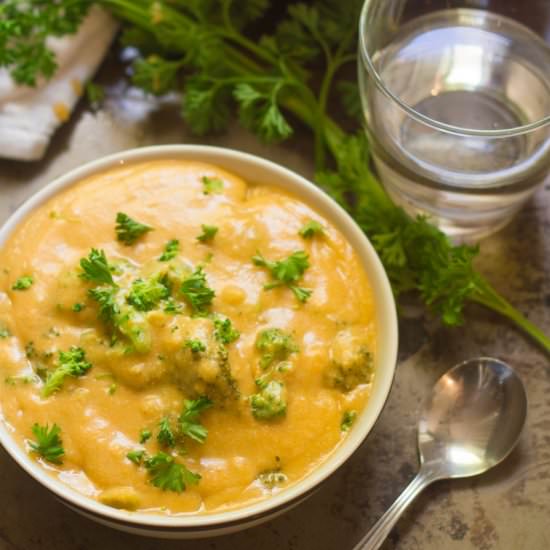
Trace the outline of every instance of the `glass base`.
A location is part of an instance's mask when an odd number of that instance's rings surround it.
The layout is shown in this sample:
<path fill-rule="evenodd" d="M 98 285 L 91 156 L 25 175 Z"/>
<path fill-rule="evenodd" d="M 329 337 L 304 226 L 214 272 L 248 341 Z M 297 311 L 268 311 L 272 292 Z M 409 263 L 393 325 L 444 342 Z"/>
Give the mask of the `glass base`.
<path fill-rule="evenodd" d="M 425 216 L 435 225 L 452 238 L 454 242 L 472 243 L 490 235 L 505 226 L 542 183 L 513 192 L 505 189 L 499 189 L 492 192 L 475 193 L 461 190 L 455 191 L 441 190 L 412 180 L 399 173 L 378 157 L 374 155 L 374 162 L 382 183 L 395 204 L 401 207 L 412 217 L 420 215 Z"/>

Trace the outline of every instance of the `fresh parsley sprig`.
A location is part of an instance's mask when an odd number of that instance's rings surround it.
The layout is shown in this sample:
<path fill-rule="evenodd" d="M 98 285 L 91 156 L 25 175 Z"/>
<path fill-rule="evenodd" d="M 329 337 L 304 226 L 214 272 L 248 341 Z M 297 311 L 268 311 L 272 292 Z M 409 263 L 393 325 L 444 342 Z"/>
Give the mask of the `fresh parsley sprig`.
<path fill-rule="evenodd" d="M 84 375 L 93 366 L 86 359 L 85 351 L 81 347 L 72 346 L 67 352 L 60 351 L 56 368 L 48 373 L 46 380 L 41 392 L 43 397 L 48 397 L 53 393 L 59 391 L 67 377 L 79 377 Z"/>
<path fill-rule="evenodd" d="M 294 294 L 300 302 L 305 303 L 311 296 L 312 290 L 297 286 L 295 283 L 301 278 L 306 270 L 309 266 L 308 254 L 304 251 L 296 251 L 284 260 L 272 261 L 268 260 L 258 253 L 251 259 L 254 265 L 268 269 L 274 281 L 263 286 L 265 290 L 270 290 L 282 286 L 287 286 Z"/>
<path fill-rule="evenodd" d="M 133 244 L 143 235 L 153 230 L 151 226 L 141 223 L 133 219 L 123 212 L 117 212 L 116 219 L 115 231 L 118 240 L 128 246 Z"/>
<path fill-rule="evenodd" d="M 65 453 L 60 435 L 61 429 L 58 425 L 54 423 L 51 428 L 46 424 L 45 426 L 41 426 L 36 422 L 32 427 L 32 432 L 36 439 L 36 441 L 31 441 L 29 444 L 32 451 L 36 453 L 49 462 L 56 464 L 62 464 L 62 458 Z"/>

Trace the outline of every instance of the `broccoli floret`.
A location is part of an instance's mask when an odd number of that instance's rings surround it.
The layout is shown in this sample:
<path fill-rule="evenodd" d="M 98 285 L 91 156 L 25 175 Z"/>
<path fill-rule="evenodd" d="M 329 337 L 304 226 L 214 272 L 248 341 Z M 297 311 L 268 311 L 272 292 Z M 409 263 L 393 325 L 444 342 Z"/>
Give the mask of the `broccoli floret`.
<path fill-rule="evenodd" d="M 293 353 L 297 352 L 298 348 L 291 335 L 287 334 L 280 329 L 276 328 L 262 330 L 258 335 L 256 342 L 256 349 L 262 353 L 260 361 L 260 367 L 265 370 L 274 362 L 284 361 Z"/>
<path fill-rule="evenodd" d="M 361 384 L 365 384 L 371 381 L 373 369 L 373 357 L 367 345 L 362 337 L 349 330 L 345 330 L 338 333 L 330 349 L 330 359 L 328 367 L 325 373 L 325 379 L 329 386 L 337 388 L 343 391 L 349 391 Z"/>
<path fill-rule="evenodd" d="M 258 393 L 254 394 L 250 397 L 251 410 L 254 417 L 261 420 L 268 420 L 286 415 L 287 406 L 285 397 L 286 391 L 283 383 L 278 381 L 270 381 L 262 387 Z"/>
<path fill-rule="evenodd" d="M 226 347 L 218 339 L 214 325 L 210 319 L 200 318 L 192 318 L 185 321 L 181 320 L 182 342 L 181 348 L 175 356 L 172 372 L 177 384 L 187 396 L 196 397 L 203 395 L 207 395 L 219 405 L 224 406 L 228 400 L 233 400 L 239 396 L 239 390 L 236 381 L 233 377 Z"/>
<path fill-rule="evenodd" d="M 149 311 L 153 309 L 158 305 L 160 301 L 170 296 L 170 290 L 165 280 L 158 277 L 154 277 L 147 279 L 136 279 L 133 283 L 127 298 L 128 303 L 140 311 Z"/>

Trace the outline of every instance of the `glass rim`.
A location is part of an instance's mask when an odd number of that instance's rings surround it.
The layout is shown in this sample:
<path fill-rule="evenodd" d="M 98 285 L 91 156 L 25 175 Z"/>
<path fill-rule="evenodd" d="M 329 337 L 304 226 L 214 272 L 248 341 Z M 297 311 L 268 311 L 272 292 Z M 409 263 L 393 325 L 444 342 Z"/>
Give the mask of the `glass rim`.
<path fill-rule="evenodd" d="M 360 61 L 364 64 L 369 75 L 374 81 L 378 89 L 411 117 L 417 121 L 446 133 L 462 136 L 471 136 L 491 138 L 511 137 L 529 133 L 542 128 L 550 123 L 550 113 L 537 121 L 511 128 L 491 130 L 483 130 L 467 128 L 444 123 L 436 120 L 421 113 L 403 101 L 386 86 L 382 78 L 376 69 L 367 48 L 366 39 L 366 34 L 362 31 L 366 26 L 369 8 L 375 0 L 365 0 L 361 12 L 359 23 L 359 39 Z M 537 40 L 541 41 L 548 48 L 549 44 L 534 32 L 529 29 Z M 458 8 L 470 11 L 486 11 L 469 8 Z M 513 19 L 503 16 L 513 23 L 517 24 Z"/>

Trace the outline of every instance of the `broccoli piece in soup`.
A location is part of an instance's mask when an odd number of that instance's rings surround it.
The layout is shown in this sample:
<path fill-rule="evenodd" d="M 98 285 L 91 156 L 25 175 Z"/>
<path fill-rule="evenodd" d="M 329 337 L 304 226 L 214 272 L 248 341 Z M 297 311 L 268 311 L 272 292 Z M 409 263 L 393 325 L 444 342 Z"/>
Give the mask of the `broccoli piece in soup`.
<path fill-rule="evenodd" d="M 344 391 L 349 391 L 361 384 L 365 384 L 371 381 L 373 369 L 373 360 L 372 355 L 363 337 L 350 329 L 339 331 L 336 336 L 330 350 L 328 367 L 325 372 L 325 379 L 328 385 Z"/>
<path fill-rule="evenodd" d="M 261 387 L 259 393 L 253 394 L 250 398 L 250 403 L 253 416 L 257 419 L 264 420 L 269 420 L 286 415 L 287 404 L 286 403 L 286 391 L 283 383 L 278 381 L 271 381 Z"/>
<path fill-rule="evenodd" d="M 256 342 L 256 349 L 262 353 L 260 361 L 260 368 L 267 369 L 272 363 L 284 361 L 293 353 L 297 352 L 298 348 L 291 335 L 287 334 L 280 329 L 276 328 L 270 328 L 262 331 L 258 334 Z"/>

